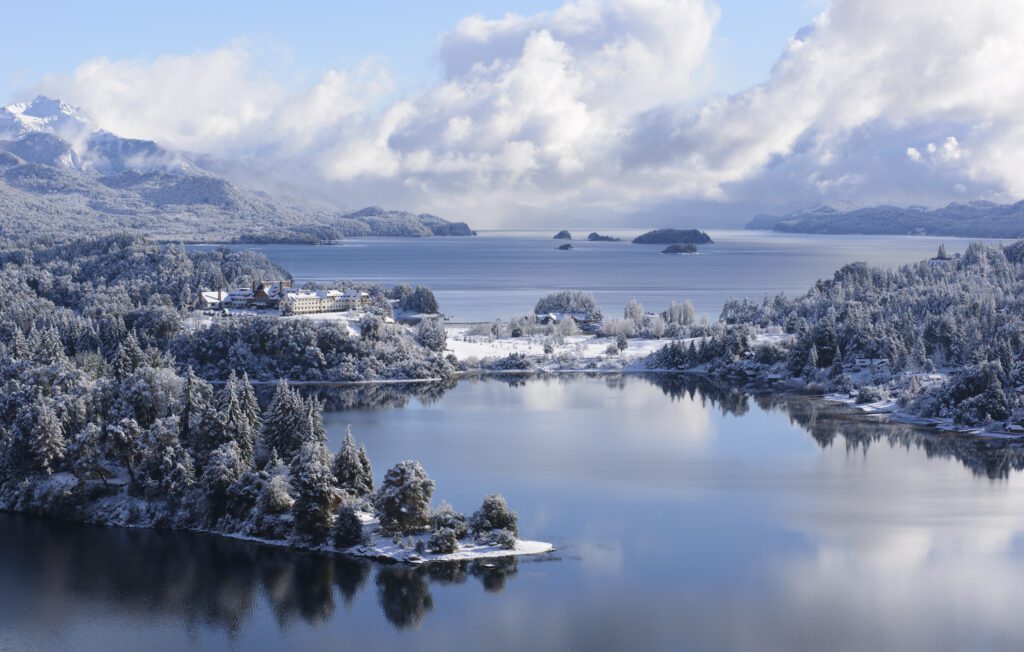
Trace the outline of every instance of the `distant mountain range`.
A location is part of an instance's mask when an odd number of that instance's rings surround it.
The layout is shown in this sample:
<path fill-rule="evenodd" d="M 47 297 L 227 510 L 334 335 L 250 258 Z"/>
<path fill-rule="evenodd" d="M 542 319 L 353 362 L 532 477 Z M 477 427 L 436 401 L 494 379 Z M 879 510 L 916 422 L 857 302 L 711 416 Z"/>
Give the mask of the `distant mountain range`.
<path fill-rule="evenodd" d="M 118 229 L 164 239 L 314 242 L 354 236 L 473 236 L 473 231 L 463 222 L 450 222 L 437 216 L 371 207 L 352 212 L 342 211 L 328 204 L 244 188 L 202 166 L 183 153 L 166 150 L 153 141 L 122 138 L 97 128 L 82 111 L 58 100 L 40 97 L 29 103 L 14 104 L 0 109 L 0 235 L 16 239 L 28 234 L 60 236 L 107 233 Z"/>
<path fill-rule="evenodd" d="M 746 229 L 796 233 L 825 234 L 850 234 L 929 235 L 983 238 L 1024 238 L 1024 201 L 1012 204 L 999 204 L 986 201 L 953 202 L 944 207 L 933 209 L 917 206 L 906 207 L 886 206 L 864 207 L 851 204 L 830 204 L 782 216 L 758 215 L 746 225 Z"/>

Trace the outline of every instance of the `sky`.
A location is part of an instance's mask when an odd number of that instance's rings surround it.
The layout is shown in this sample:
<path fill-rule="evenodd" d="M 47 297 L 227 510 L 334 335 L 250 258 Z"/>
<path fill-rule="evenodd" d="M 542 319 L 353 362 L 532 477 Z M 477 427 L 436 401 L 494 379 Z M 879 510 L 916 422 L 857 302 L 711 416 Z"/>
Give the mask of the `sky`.
<path fill-rule="evenodd" d="M 942 205 L 955 200 L 1016 201 L 1024 194 L 1024 127 L 1017 116 L 1024 101 L 1024 4 L 994 0 L 913 2 L 909 0 L 617 0 L 325 3 L 205 3 L 186 1 L 148 5 L 135 2 L 48 3 L 44 18 L 31 3 L 13 3 L 4 9 L 8 55 L 0 59 L 0 98 L 15 102 L 42 93 L 82 106 L 102 129 L 228 162 L 344 205 L 376 204 L 438 213 L 484 225 L 581 219 L 609 222 L 699 215 L 726 223 L 760 212 L 783 212 L 830 202 Z"/>

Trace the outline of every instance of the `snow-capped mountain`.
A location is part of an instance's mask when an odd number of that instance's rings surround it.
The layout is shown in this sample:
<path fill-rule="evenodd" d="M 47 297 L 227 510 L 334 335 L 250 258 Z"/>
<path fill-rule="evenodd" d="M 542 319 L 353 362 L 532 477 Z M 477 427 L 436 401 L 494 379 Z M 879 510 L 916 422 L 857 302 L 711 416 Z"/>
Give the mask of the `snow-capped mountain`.
<path fill-rule="evenodd" d="M 200 170 L 185 157 L 165 150 L 152 141 L 121 138 L 107 131 L 100 130 L 84 111 L 61 101 L 39 96 L 31 102 L 8 105 L 0 110 L 0 149 L 15 155 L 27 162 L 77 170 L 81 172 L 103 175 L 115 174 L 127 170 L 142 172 L 164 171 L 169 172 L 196 173 Z"/>
<path fill-rule="evenodd" d="M 41 96 L 37 96 L 32 102 L 11 104 L 0 109 L 0 140 L 15 140 L 27 134 L 44 133 L 73 138 L 78 135 L 96 130 L 92 122 L 83 111 L 66 103 Z"/>
<path fill-rule="evenodd" d="M 171 238 L 198 240 L 243 237 L 247 238 L 313 241 L 360 235 L 420 236 L 473 234 L 465 223 L 452 223 L 435 216 L 371 208 L 347 214 L 330 205 L 289 197 L 276 196 L 257 187 L 244 188 L 200 165 L 183 153 L 167 150 L 153 141 L 123 138 L 98 128 L 85 112 L 61 101 L 39 96 L 31 102 L 10 105 L 0 109 L 0 235 L 23 238 L 26 233 L 61 235 L 108 232 L 114 228 Z"/>

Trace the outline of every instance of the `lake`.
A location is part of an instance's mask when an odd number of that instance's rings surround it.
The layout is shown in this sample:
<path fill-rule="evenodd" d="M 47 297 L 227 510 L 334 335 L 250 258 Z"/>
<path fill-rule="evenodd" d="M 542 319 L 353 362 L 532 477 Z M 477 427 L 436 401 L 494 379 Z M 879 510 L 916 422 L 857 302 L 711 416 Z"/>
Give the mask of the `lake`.
<path fill-rule="evenodd" d="M 232 245 L 236 248 L 260 250 L 291 273 L 298 282 L 348 279 L 390 286 L 404 282 L 429 286 L 435 293 L 442 310 L 456 322 L 488 321 L 530 313 L 539 298 L 553 290 L 574 288 L 591 291 L 608 315 L 617 315 L 629 298 L 636 298 L 652 311 L 661 311 L 672 301 L 691 300 L 697 312 L 716 319 L 727 298 L 759 298 L 782 291 L 790 295 L 803 294 L 820 278 L 827 278 L 843 264 L 859 261 L 894 267 L 934 256 L 940 243 L 945 243 L 950 254 L 964 251 L 970 240 L 919 236 L 827 236 L 748 231 L 709 231 L 716 244 L 701 246 L 697 255 L 662 255 L 663 245 L 634 245 L 629 242 L 640 230 L 601 230 L 624 240 L 620 242 L 586 242 L 586 230 L 578 230 L 571 251 L 559 251 L 552 231 L 481 231 L 479 237 L 389 238 L 353 238 L 336 245 Z M 190 245 L 189 249 L 201 249 L 211 245 Z"/>
<path fill-rule="evenodd" d="M 519 514 L 522 535 L 556 543 L 555 554 L 503 562 L 411 567 L 277 549 L 205 535 L 71 525 L 34 517 L 0 514 L 0 649 L 240 649 L 507 650 L 540 649 L 739 649 L 1015 649 L 1024 638 L 1024 489 L 1021 453 L 1000 441 L 986 443 L 853 416 L 849 408 L 792 395 L 750 395 L 701 382 L 667 377 L 604 377 L 464 380 L 445 386 L 383 386 L 324 391 L 331 448 L 337 448 L 347 426 L 366 444 L 378 482 L 388 466 L 404 459 L 419 459 L 437 484 L 435 498 L 472 512 L 485 494 L 499 490 Z"/>

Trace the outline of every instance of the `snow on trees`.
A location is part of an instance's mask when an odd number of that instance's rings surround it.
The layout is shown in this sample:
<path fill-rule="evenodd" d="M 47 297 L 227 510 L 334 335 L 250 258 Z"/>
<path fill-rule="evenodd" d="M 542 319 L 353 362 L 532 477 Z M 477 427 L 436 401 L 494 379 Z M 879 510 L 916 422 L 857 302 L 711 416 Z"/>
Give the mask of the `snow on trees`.
<path fill-rule="evenodd" d="M 506 531 L 514 535 L 518 532 L 516 513 L 510 510 L 505 500 L 501 495 L 495 494 L 485 497 L 481 506 L 472 516 L 470 520 L 470 527 L 476 538 L 489 541 L 497 531 Z"/>
<path fill-rule="evenodd" d="M 438 509 L 431 516 L 431 529 L 434 533 L 443 530 L 449 530 L 453 532 L 458 540 L 467 536 L 469 529 L 468 521 L 465 515 L 455 510 L 451 505 L 446 502 L 442 502 Z"/>
<path fill-rule="evenodd" d="M 146 493 L 152 497 L 165 497 L 175 502 L 184 499 L 195 482 L 195 473 L 191 457 L 181 444 L 178 435 L 178 417 L 167 417 L 158 420 L 147 430 L 144 436 L 142 461 L 140 467 L 141 482 Z"/>
<path fill-rule="evenodd" d="M 381 527 L 386 531 L 406 534 L 422 530 L 429 525 L 430 511 L 430 503 L 435 485 L 418 461 L 402 461 L 387 471 L 380 487 L 374 498 L 374 504 L 377 511 Z"/>
<path fill-rule="evenodd" d="M 579 290 L 565 290 L 551 293 L 538 301 L 534 309 L 535 314 L 540 315 L 555 313 L 578 316 L 583 319 L 590 321 L 599 322 L 602 318 L 602 314 L 593 296 L 589 293 Z"/>
<path fill-rule="evenodd" d="M 446 331 L 440 319 L 433 318 L 421 320 L 417 326 L 416 333 L 416 339 L 419 344 L 433 351 L 444 351 L 447 345 L 447 336 Z"/>
<path fill-rule="evenodd" d="M 323 442 L 315 439 L 305 441 L 291 464 L 292 484 L 296 494 L 293 510 L 296 533 L 313 541 L 321 541 L 327 536 L 332 524 L 332 504 L 335 489 L 330 454 Z"/>
<path fill-rule="evenodd" d="M 35 466 L 47 475 L 57 470 L 63 460 L 67 445 L 63 434 L 62 427 L 49 400 L 40 398 L 36 407 L 32 427 L 29 433 L 29 446 Z"/>
<path fill-rule="evenodd" d="M 203 472 L 201 479 L 202 488 L 207 501 L 207 512 L 209 517 L 214 520 L 225 512 L 228 489 L 244 474 L 247 468 L 237 442 L 232 440 L 222 444 L 212 451 Z"/>
<path fill-rule="evenodd" d="M 287 381 L 279 380 L 271 400 L 264 414 L 260 447 L 260 460 L 265 462 L 273 450 L 286 463 L 291 461 L 297 451 L 300 444 L 295 435 L 309 426 L 303 426 L 303 420 L 308 421 L 308 413 L 300 394 L 289 387 Z"/>
<path fill-rule="evenodd" d="M 364 539 L 363 527 L 354 505 L 348 501 L 342 501 L 337 514 L 331 533 L 331 538 L 334 545 L 340 549 L 348 548 L 362 543 Z"/>
<path fill-rule="evenodd" d="M 335 457 L 332 468 L 338 487 L 343 491 L 354 497 L 365 497 L 373 492 L 373 482 L 368 460 L 365 456 L 365 450 L 361 451 L 357 448 L 349 426 L 346 432 L 346 436 L 338 453 Z"/>

